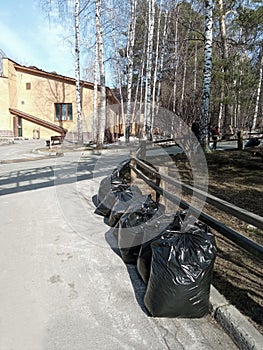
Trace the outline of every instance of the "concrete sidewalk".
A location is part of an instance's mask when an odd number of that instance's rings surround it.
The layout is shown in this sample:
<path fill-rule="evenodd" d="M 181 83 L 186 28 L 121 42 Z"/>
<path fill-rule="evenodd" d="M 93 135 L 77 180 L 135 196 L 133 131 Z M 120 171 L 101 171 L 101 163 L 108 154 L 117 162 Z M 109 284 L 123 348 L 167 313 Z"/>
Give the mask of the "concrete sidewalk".
<path fill-rule="evenodd" d="M 65 173 L 66 159 L 61 166 L 57 165 L 55 186 L 36 187 L 37 178 L 30 178 L 32 188 L 27 187 L 25 174 L 20 178 L 21 170 L 17 170 L 17 176 L 13 176 L 14 191 L 4 192 L 0 204 L 1 215 L 0 256 L 1 269 L 0 326 L 0 350 L 54 350 L 147 349 L 236 349 L 235 345 L 210 316 L 199 319 L 162 319 L 149 317 L 145 312 L 142 302 L 144 286 L 133 268 L 125 265 L 121 259 L 110 246 L 111 231 L 102 218 L 94 215 L 94 205 L 91 199 L 96 193 L 101 176 L 79 181 L 72 181 L 63 185 L 61 180 L 73 174 Z M 8 164 L 1 166 L 1 176 L 8 178 Z M 43 168 L 34 170 L 41 182 Z M 23 180 L 23 187 L 16 186 Z M 12 188 L 10 181 L 6 186 Z"/>
<path fill-rule="evenodd" d="M 10 178 L 8 164 L 2 164 L 1 176 L 10 180 L 2 188 L 2 199 L 0 203 L 1 217 L 1 230 L 0 243 L 2 250 L 0 257 L 1 264 L 0 333 L 0 350 L 38 350 L 137 349 L 233 349 L 237 348 L 229 337 L 210 315 L 200 319 L 165 319 L 148 317 L 143 304 L 145 286 L 139 277 L 134 266 L 125 265 L 114 249 L 112 231 L 104 222 L 103 218 L 95 215 L 92 198 L 97 192 L 100 180 L 110 171 L 112 159 L 100 159 L 90 154 L 68 154 L 53 165 L 54 173 L 50 175 L 50 167 L 38 169 L 34 162 L 36 177 L 31 177 L 27 169 L 24 174 L 20 169 L 15 175 L 14 167 Z M 212 288 L 211 295 L 211 310 L 215 317 L 234 337 L 239 349 L 262 349 L 262 336 L 252 328 L 248 328 L 245 319 Z M 123 156 L 121 152 L 116 158 L 120 161 Z"/>

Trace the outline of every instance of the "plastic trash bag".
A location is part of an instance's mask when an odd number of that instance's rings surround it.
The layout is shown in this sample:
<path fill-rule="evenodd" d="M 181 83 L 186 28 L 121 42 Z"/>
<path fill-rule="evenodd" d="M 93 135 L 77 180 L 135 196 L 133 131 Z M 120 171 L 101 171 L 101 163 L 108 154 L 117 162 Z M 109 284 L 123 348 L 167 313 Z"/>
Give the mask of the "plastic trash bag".
<path fill-rule="evenodd" d="M 199 318 L 205 316 L 209 311 L 209 304 L 210 288 L 212 277 L 213 267 L 216 256 L 216 246 L 214 236 L 206 225 L 197 222 L 184 232 L 181 232 L 171 225 L 155 240 L 151 243 L 152 257 L 150 274 L 144 300 L 145 305 L 153 317 L 170 317 Z"/>
<path fill-rule="evenodd" d="M 97 197 L 97 201 L 99 205 L 104 200 L 107 195 L 111 190 L 111 188 L 112 176 L 110 175 L 101 180 L 99 187 Z"/>
<path fill-rule="evenodd" d="M 145 229 L 144 241 L 140 248 L 137 260 L 137 269 L 140 276 L 146 285 L 147 284 L 150 276 L 151 265 L 152 257 L 152 253 L 151 244 L 154 240 L 158 239 L 164 230 L 168 230 L 171 225 L 175 228 L 176 220 L 178 221 L 182 218 L 177 215 L 176 217 L 172 214 L 164 214 L 151 222 L 149 226 L 148 224 Z M 147 236 L 147 228 L 151 232 Z M 178 231 L 181 227 L 180 222 L 178 225 Z"/>
<path fill-rule="evenodd" d="M 130 186 L 122 191 L 118 193 L 118 194 L 115 198 L 109 217 L 108 223 L 111 227 L 115 227 L 118 223 L 121 217 L 127 210 L 131 205 L 133 205 L 139 201 L 140 202 L 146 198 L 142 196 L 142 194 L 140 190 L 137 186 Z"/>
<path fill-rule="evenodd" d="M 130 159 L 126 160 L 125 160 L 118 165 L 113 171 L 112 173 L 112 177 L 113 179 L 117 177 L 118 178 L 120 178 L 129 183 L 130 183 L 131 179 L 130 172 Z"/>
<path fill-rule="evenodd" d="M 116 198 L 120 197 L 124 191 L 125 192 L 129 188 L 129 184 L 124 181 L 123 179 L 116 177 L 113 180 L 112 176 L 108 176 L 102 180 L 99 187 L 97 199 L 98 199 L 98 204 L 95 213 L 102 216 L 109 217 L 112 209 L 116 201 Z"/>
<path fill-rule="evenodd" d="M 136 202 L 130 206 L 120 219 L 119 223 L 118 236 L 118 244 L 120 251 L 122 257 L 125 263 L 132 264 L 137 264 L 137 259 L 141 246 L 145 239 L 148 240 L 154 237 L 159 233 L 155 220 L 164 213 L 164 207 L 157 202 L 152 200 L 151 196 L 149 194 L 144 202 Z"/>

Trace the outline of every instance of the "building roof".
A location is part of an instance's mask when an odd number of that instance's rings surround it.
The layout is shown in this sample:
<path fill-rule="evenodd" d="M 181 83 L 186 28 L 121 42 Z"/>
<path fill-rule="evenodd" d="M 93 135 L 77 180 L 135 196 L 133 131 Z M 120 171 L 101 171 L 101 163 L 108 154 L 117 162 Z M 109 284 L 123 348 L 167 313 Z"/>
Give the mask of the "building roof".
<path fill-rule="evenodd" d="M 42 77 L 60 81 L 65 82 L 68 84 L 76 85 L 76 79 L 58 74 L 54 72 L 48 72 L 38 68 L 35 66 L 27 66 L 21 65 L 14 61 L 8 58 L 5 58 L 14 63 L 14 68 L 18 71 L 23 72 Z M 107 96 L 113 104 L 118 104 L 119 102 L 118 98 L 115 95 L 110 88 L 106 87 L 106 92 Z M 81 87 L 83 87 L 94 90 L 94 85 L 93 83 L 82 80 L 80 82 Z M 100 86 L 98 86 L 98 90 L 100 90 Z"/>

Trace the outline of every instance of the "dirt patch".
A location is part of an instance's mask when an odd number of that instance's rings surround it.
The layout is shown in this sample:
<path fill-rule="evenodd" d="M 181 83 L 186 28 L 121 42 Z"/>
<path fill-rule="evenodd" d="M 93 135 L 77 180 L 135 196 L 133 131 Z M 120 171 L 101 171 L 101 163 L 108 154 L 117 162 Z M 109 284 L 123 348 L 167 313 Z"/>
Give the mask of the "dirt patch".
<path fill-rule="evenodd" d="M 248 318 L 253 325 L 263 334 L 263 267 L 262 262 L 239 248 L 235 244 L 216 232 L 214 232 L 216 236 L 218 251 L 214 272 L 213 285 L 229 300 L 231 304 L 236 306 L 239 311 Z M 263 216 L 262 196 L 263 182 L 263 148 L 255 148 L 255 149 L 240 151 L 217 151 L 206 155 L 209 177 L 209 193 L 258 215 Z M 211 206 L 206 204 L 204 208 L 205 212 L 246 236 L 263 245 L 263 232 L 248 224 Z M 183 181 L 189 184 L 193 184 L 193 179 L 191 167 L 185 155 L 181 154 L 177 154 L 173 158 L 176 167 Z M 187 195 L 182 197 L 187 200 Z"/>

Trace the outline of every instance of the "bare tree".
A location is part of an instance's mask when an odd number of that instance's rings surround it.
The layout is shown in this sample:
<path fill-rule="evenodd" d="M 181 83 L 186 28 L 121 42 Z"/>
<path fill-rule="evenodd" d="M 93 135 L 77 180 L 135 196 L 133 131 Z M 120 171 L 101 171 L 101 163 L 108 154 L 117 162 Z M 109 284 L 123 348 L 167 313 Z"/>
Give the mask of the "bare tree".
<path fill-rule="evenodd" d="M 98 70 L 99 72 L 98 65 L 98 42 L 96 41 L 95 45 L 95 49 L 94 68 L 94 86 L 93 105 L 93 139 L 96 143 L 98 136 Z"/>
<path fill-rule="evenodd" d="M 76 89 L 76 96 L 77 116 L 77 120 L 78 138 L 78 142 L 82 144 L 83 142 L 83 137 L 82 118 L 82 114 L 81 97 L 80 76 L 80 36 L 79 23 L 79 19 L 80 7 L 79 0 L 75 0 L 75 7 L 74 5 L 75 10 L 74 14 L 75 20 L 75 67 Z"/>
<path fill-rule="evenodd" d="M 151 105 L 152 110 L 151 113 L 152 117 L 151 128 L 151 134 L 153 134 L 154 122 L 155 115 L 156 109 L 156 90 L 157 80 L 157 76 L 159 65 L 159 54 L 160 34 L 161 23 L 162 5 L 162 0 L 161 0 L 159 6 L 158 17 L 156 35 L 156 39 L 155 58 L 155 63 L 153 77 L 152 106 Z"/>
<path fill-rule="evenodd" d="M 155 0 L 148 0 L 148 29 L 147 50 L 146 71 L 145 94 L 145 110 L 144 114 L 145 118 L 145 134 L 150 141 L 152 139 L 151 130 L 151 123 L 152 125 L 151 116 L 151 111 L 152 91 L 151 87 L 152 79 L 152 67 L 153 45 L 153 40 L 155 17 Z"/>
<path fill-rule="evenodd" d="M 226 103 L 224 102 L 225 98 L 225 79 L 227 72 L 228 66 L 226 62 L 228 58 L 228 47 L 227 42 L 226 25 L 225 21 L 226 15 L 224 11 L 223 0 L 217 0 L 219 12 L 219 25 L 221 38 L 222 48 L 222 54 L 223 64 L 221 69 L 222 71 L 223 78 L 221 86 L 221 99 L 219 111 L 218 122 L 219 129 L 221 130 L 224 123 L 224 127 L 226 127 L 227 126 L 225 125 L 230 123 L 226 120 L 228 112 L 228 107 Z"/>
<path fill-rule="evenodd" d="M 88 2 L 84 4 L 82 10 L 80 10 L 80 1 L 78 0 L 69 1 L 53 0 L 43 0 L 42 5 L 43 9 L 45 9 L 48 13 L 52 13 L 52 6 L 54 6 L 58 9 L 60 18 L 63 20 L 69 16 L 71 17 L 72 15 L 71 9 L 74 7 L 74 36 L 75 58 L 75 74 L 76 84 L 75 82 L 76 90 L 76 95 L 77 117 L 77 139 L 79 143 L 83 143 L 83 138 L 82 115 L 81 95 L 80 76 L 80 18 L 80 14 L 86 7 Z"/>
<path fill-rule="evenodd" d="M 131 125 L 130 127 L 131 119 L 131 103 L 132 91 L 133 69 L 134 66 L 133 61 L 133 54 L 135 38 L 136 13 L 136 10 L 137 0 L 131 0 L 131 11 L 129 28 L 128 37 L 127 53 L 128 67 L 127 91 L 127 110 L 126 115 L 125 136 L 126 142 L 130 141 L 129 140 L 130 135 L 130 131 Z"/>
<path fill-rule="evenodd" d="M 252 130 L 255 130 L 256 128 L 258 118 L 259 110 L 259 104 L 261 93 L 262 84 L 263 76 L 263 47 L 261 48 L 259 64 L 260 64 L 259 72 L 258 85 L 256 97 L 256 101 L 255 108 L 252 125 Z"/>
<path fill-rule="evenodd" d="M 162 77 L 163 73 L 164 61 L 164 57 L 166 48 L 167 34 L 168 19 L 168 15 L 169 13 L 168 9 L 166 9 L 164 21 L 163 33 L 162 44 L 161 52 L 160 56 L 159 73 L 160 77 Z M 157 114 L 160 106 L 161 84 L 162 79 L 160 78 L 158 82 L 157 95 L 157 110 L 156 112 Z"/>
<path fill-rule="evenodd" d="M 211 87 L 212 61 L 212 43 L 213 21 L 213 0 L 205 0 L 205 35 L 204 58 L 204 67 L 203 84 L 202 93 L 201 116 L 201 120 L 200 125 L 201 123 L 200 134 L 201 132 L 200 138 L 201 144 L 204 150 L 208 152 L 209 150 L 209 139 L 208 135 L 209 115 L 209 110 Z"/>
<path fill-rule="evenodd" d="M 98 58 L 99 62 L 100 90 L 99 114 L 98 123 L 98 129 L 97 148 L 103 147 L 105 133 L 106 123 L 106 95 L 105 76 L 104 55 L 103 40 L 101 20 L 101 0 L 96 0 L 95 5 L 96 3 L 96 40 L 98 47 Z"/>

